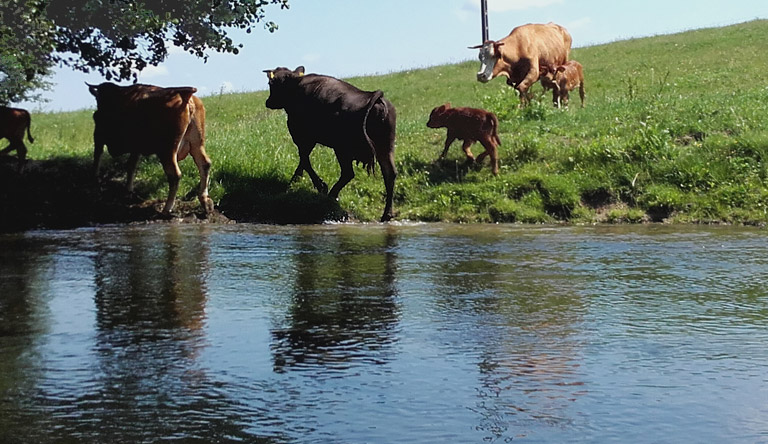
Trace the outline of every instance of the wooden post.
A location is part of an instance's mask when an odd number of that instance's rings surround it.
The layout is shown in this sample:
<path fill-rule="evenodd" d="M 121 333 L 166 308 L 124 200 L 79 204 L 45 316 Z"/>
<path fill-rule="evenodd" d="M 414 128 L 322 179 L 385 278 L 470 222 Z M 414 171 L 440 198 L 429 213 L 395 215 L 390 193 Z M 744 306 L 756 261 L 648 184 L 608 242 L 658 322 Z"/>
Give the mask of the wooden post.
<path fill-rule="evenodd" d="M 481 0 L 481 16 L 482 38 L 483 45 L 489 39 L 488 22 L 488 17 L 487 10 L 488 12 L 487 4 L 487 0 Z"/>

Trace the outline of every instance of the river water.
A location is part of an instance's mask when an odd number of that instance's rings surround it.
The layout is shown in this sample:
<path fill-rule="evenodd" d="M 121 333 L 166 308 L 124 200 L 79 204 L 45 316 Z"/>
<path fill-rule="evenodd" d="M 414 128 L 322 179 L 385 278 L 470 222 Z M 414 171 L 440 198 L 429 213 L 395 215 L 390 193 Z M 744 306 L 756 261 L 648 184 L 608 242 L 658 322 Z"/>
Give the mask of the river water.
<path fill-rule="evenodd" d="M 682 442 L 768 442 L 768 237 L 765 229 L 648 226 L 606 227 L 544 227 L 428 224 L 424 225 L 345 225 L 285 227 L 250 225 L 156 225 L 31 232 L 0 236 L 0 441 L 11 443 L 234 442 L 285 443 Z"/>

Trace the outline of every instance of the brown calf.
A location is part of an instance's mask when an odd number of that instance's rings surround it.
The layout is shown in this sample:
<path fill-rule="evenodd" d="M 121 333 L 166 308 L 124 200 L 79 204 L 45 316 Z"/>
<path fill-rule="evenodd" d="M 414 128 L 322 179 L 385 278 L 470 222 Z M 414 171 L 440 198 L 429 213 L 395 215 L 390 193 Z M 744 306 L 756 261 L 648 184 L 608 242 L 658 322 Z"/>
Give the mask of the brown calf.
<path fill-rule="evenodd" d="M 497 147 L 501 144 L 498 134 L 498 120 L 495 114 L 485 110 L 465 107 L 451 108 L 450 102 L 432 109 L 427 126 L 431 128 L 447 127 L 447 135 L 444 149 L 439 158 L 444 158 L 451 144 L 457 139 L 464 140 L 462 147 L 467 157 L 467 162 L 482 162 L 485 156 L 490 156 L 493 175 L 498 175 L 499 164 Z M 478 140 L 486 150 L 475 159 L 470 149 L 471 145 Z"/>
<path fill-rule="evenodd" d="M 19 171 L 22 172 L 26 163 L 27 148 L 23 142 L 24 132 L 26 131 L 27 137 L 30 143 L 35 142 L 30 132 L 30 124 L 31 120 L 30 115 L 27 110 L 22 109 L 4 107 L 0 107 L 0 139 L 7 138 L 11 144 L 0 152 L 0 155 L 6 155 L 16 149 L 19 162 Z"/>
<path fill-rule="evenodd" d="M 585 94 L 583 68 L 581 64 L 575 60 L 571 60 L 562 65 L 555 67 L 549 65 L 540 67 L 540 79 L 541 83 L 544 88 L 553 90 L 553 104 L 559 108 L 563 105 L 568 106 L 569 92 L 578 87 L 581 101 L 581 107 L 585 107 Z"/>

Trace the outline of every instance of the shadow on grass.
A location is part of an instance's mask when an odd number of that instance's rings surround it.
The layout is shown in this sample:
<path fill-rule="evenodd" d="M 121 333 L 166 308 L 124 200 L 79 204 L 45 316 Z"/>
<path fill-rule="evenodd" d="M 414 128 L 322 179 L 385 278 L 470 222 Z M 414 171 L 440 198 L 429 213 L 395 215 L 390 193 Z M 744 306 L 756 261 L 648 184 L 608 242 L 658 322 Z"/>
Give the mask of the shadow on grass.
<path fill-rule="evenodd" d="M 459 183 L 463 182 L 466 175 L 471 171 L 477 171 L 484 167 L 488 169 L 487 158 L 483 164 L 475 163 L 469 163 L 464 160 L 446 159 L 439 159 L 431 162 L 413 161 L 407 168 L 416 171 L 426 171 L 428 175 L 430 183 L 434 184 L 453 183 Z"/>
<path fill-rule="evenodd" d="M 92 176 L 92 161 L 86 158 L 70 157 L 60 157 L 43 160 L 29 160 L 23 174 L 18 173 L 16 157 L 0 157 L 0 205 L 3 209 L 3 216 L 0 220 L 0 231 L 4 232 L 38 228 L 71 228 L 103 224 L 158 221 L 168 219 L 161 215 L 162 201 L 147 201 L 145 197 L 154 191 L 144 184 L 137 184 L 137 193 L 128 194 L 125 188 L 125 164 L 120 162 L 106 162 L 98 181 Z M 178 200 L 173 215 L 189 222 L 204 218 L 197 202 L 185 202 Z M 163 182 L 157 185 L 167 188 L 167 183 Z"/>
<path fill-rule="evenodd" d="M 215 179 L 225 187 L 226 193 L 217 206 L 228 217 L 241 222 L 292 224 L 313 224 L 328 221 L 345 221 L 349 219 L 349 214 L 339 206 L 338 202 L 313 190 L 301 189 L 292 189 L 289 181 L 283 178 L 274 176 L 262 177 L 244 176 L 225 171 L 214 174 Z"/>

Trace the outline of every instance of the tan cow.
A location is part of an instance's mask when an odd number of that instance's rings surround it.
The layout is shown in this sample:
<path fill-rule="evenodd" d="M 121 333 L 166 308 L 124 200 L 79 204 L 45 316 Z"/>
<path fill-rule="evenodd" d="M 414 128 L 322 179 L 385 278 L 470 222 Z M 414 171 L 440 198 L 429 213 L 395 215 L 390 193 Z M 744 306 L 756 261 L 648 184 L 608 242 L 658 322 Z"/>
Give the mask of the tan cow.
<path fill-rule="evenodd" d="M 527 24 L 514 28 L 508 36 L 498 41 L 490 40 L 481 45 L 470 48 L 475 49 L 480 48 L 479 58 L 481 62 L 481 67 L 476 79 L 484 84 L 499 75 L 507 77 L 507 84 L 514 87 L 519 91 L 522 105 L 528 103 L 528 89 L 539 79 L 540 65 L 548 65 L 557 66 L 565 64 L 568 59 L 572 42 L 571 36 L 564 27 L 551 22 L 546 24 Z"/>
<path fill-rule="evenodd" d="M 462 147 L 467 158 L 467 163 L 481 162 L 486 156 L 490 156 L 492 173 L 498 176 L 499 164 L 497 147 L 501 144 L 498 134 L 498 119 L 494 113 L 481 109 L 461 107 L 452 108 L 449 102 L 433 109 L 426 125 L 431 128 L 447 127 L 447 135 L 443 151 L 439 158 L 444 158 L 451 144 L 457 139 L 464 141 Z M 475 159 L 469 147 L 477 141 L 478 140 L 486 150 Z"/>
<path fill-rule="evenodd" d="M 30 132 L 30 128 L 31 120 L 29 112 L 23 109 L 13 108 L 2 106 L 0 109 L 0 139 L 7 138 L 11 144 L 0 152 L 0 155 L 6 155 L 15 150 L 17 151 L 19 166 L 19 172 L 23 172 L 26 162 L 27 148 L 23 141 L 25 130 L 28 139 L 30 143 L 35 142 Z"/>
<path fill-rule="evenodd" d="M 99 167 L 105 144 L 112 156 L 129 153 L 127 184 L 128 191 L 132 191 L 137 166 L 141 155 L 156 155 L 161 162 L 169 183 L 169 194 L 163 210 L 163 214 L 169 214 L 173 209 L 181 175 L 178 163 L 190 154 L 198 167 L 200 178 L 198 198 L 206 213 L 213 211 L 213 204 L 207 195 L 211 162 L 205 151 L 205 109 L 201 100 L 193 95 L 197 89 L 190 87 L 161 88 L 156 86 L 137 84 L 125 87 L 106 82 L 99 85 L 88 85 L 91 93 L 97 99 L 97 109 L 93 116 L 95 124 L 94 137 L 94 174 L 98 175 Z"/>
<path fill-rule="evenodd" d="M 546 66 L 541 66 L 541 75 L 540 79 L 541 83 L 544 88 L 553 90 L 553 103 L 556 107 L 567 106 L 569 99 L 569 92 L 578 87 L 581 100 L 581 107 L 585 107 L 585 93 L 583 69 L 582 65 L 573 59 L 564 64 L 556 67 Z"/>

